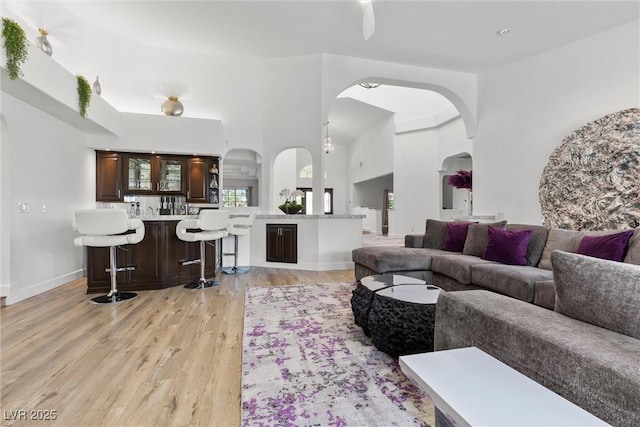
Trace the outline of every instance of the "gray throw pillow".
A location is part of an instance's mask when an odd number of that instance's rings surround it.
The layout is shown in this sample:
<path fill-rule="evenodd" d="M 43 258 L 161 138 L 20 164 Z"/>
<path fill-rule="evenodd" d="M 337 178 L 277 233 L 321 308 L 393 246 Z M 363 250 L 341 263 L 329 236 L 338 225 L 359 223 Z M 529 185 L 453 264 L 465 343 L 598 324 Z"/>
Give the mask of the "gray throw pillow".
<path fill-rule="evenodd" d="M 426 224 L 426 228 L 425 235 L 423 241 L 423 248 L 443 249 L 445 242 L 447 228 L 446 227 L 450 221 L 442 221 L 430 219 L 427 219 Z"/>
<path fill-rule="evenodd" d="M 640 339 L 640 271 L 640 266 L 628 264 L 559 251 L 554 251 L 551 256 L 556 293 L 555 306 L 555 311 L 569 317 L 629 336 Z"/>
<path fill-rule="evenodd" d="M 493 223 L 487 223 L 471 224 L 468 229 L 466 238 L 463 250 L 463 254 L 466 255 L 481 257 L 486 247 L 488 238 L 488 226 L 491 226 L 504 229 L 508 221 L 504 220 Z"/>
<path fill-rule="evenodd" d="M 634 234 L 631 239 L 629 243 L 626 255 L 624 261 L 626 263 L 640 265 L 640 228 L 636 228 Z"/>
<path fill-rule="evenodd" d="M 529 230 L 531 231 L 529 243 L 527 249 L 527 265 L 532 266 L 537 266 L 540 260 L 547 241 L 550 229 L 548 227 L 536 225 L 518 224 L 507 224 L 506 229 L 511 231 L 524 230 Z"/>
<path fill-rule="evenodd" d="M 552 269 L 551 260 L 551 253 L 555 250 L 560 250 L 566 252 L 575 253 L 582 235 L 577 231 L 555 228 L 550 230 L 538 267 L 543 269 L 550 270 Z"/>

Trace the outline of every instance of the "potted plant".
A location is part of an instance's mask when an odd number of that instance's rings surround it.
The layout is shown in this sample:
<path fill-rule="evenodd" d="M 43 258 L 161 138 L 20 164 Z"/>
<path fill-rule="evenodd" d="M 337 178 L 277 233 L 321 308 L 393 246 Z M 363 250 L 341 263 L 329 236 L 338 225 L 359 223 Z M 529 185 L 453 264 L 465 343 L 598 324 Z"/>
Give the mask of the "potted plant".
<path fill-rule="evenodd" d="M 3 24 L 2 34 L 4 41 L 4 46 L 6 54 L 6 68 L 9 78 L 13 80 L 23 76 L 20 66 L 28 59 L 28 45 L 24 31 L 18 23 L 8 18 L 2 17 Z"/>
<path fill-rule="evenodd" d="M 472 189 L 472 171 L 460 170 L 453 175 L 449 176 L 448 183 L 458 189 L 467 189 L 467 200 L 465 200 L 467 207 L 467 215 L 472 215 L 473 210 Z"/>
<path fill-rule="evenodd" d="M 91 98 L 91 88 L 88 81 L 85 77 L 81 75 L 77 75 L 77 88 L 79 99 L 79 110 L 81 117 L 85 118 L 87 111 Z"/>
<path fill-rule="evenodd" d="M 302 191 L 298 190 L 291 191 L 288 189 L 283 189 L 279 194 L 280 196 L 285 198 L 285 202 L 278 208 L 286 214 L 297 214 L 301 212 L 304 208 L 304 206 L 297 202 L 296 198 L 302 196 Z"/>

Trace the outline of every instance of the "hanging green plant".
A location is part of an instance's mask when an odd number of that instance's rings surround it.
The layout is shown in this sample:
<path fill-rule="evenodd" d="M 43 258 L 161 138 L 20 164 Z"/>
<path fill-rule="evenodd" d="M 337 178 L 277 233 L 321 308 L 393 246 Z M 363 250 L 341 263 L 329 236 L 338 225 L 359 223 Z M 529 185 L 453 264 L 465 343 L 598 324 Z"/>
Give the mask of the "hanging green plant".
<path fill-rule="evenodd" d="M 6 54 L 6 69 L 10 79 L 14 80 L 24 75 L 19 67 L 28 59 L 28 45 L 25 33 L 21 26 L 16 22 L 8 18 L 2 17 L 3 25 L 2 34 L 4 41 L 4 46 Z"/>
<path fill-rule="evenodd" d="M 87 111 L 91 98 L 91 88 L 88 82 L 85 77 L 81 75 L 77 75 L 77 88 L 79 99 L 79 108 L 81 117 L 85 118 Z"/>

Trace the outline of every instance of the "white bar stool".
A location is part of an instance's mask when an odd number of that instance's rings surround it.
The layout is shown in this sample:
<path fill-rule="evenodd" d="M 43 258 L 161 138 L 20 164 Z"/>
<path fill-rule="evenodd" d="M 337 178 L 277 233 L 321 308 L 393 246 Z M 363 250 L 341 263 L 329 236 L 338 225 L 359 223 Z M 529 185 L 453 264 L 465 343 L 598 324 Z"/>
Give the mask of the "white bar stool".
<path fill-rule="evenodd" d="M 114 303 L 137 297 L 136 293 L 118 291 L 116 282 L 117 272 L 135 270 L 135 266 L 116 267 L 116 247 L 128 244 L 137 244 L 143 240 L 145 233 L 144 223 L 139 219 L 129 219 L 126 211 L 122 209 L 88 209 L 75 212 L 74 228 L 83 235 L 74 239 L 74 244 L 78 246 L 97 247 L 110 247 L 110 268 L 105 270 L 110 273 L 111 289 L 107 295 L 94 298 L 90 301 L 97 304 Z"/>
<path fill-rule="evenodd" d="M 187 218 L 178 222 L 176 229 L 177 237 L 181 240 L 188 242 L 200 241 L 200 259 L 182 261 L 182 265 L 200 264 L 200 278 L 198 282 L 185 285 L 184 287 L 188 289 L 201 289 L 218 285 L 219 281 L 207 281 L 205 277 L 205 243 L 226 237 L 228 233 L 226 229 L 229 223 L 229 211 L 213 209 L 205 209 L 200 212 L 198 218 Z"/>
<path fill-rule="evenodd" d="M 223 253 L 223 256 L 234 256 L 234 266 L 231 268 L 223 269 L 223 274 L 243 274 L 251 271 L 246 267 L 238 267 L 238 237 L 248 235 L 252 226 L 255 216 L 255 212 L 251 212 L 248 216 L 244 215 L 231 218 L 227 230 L 229 234 L 233 235 L 234 239 L 234 252 L 230 253 Z"/>

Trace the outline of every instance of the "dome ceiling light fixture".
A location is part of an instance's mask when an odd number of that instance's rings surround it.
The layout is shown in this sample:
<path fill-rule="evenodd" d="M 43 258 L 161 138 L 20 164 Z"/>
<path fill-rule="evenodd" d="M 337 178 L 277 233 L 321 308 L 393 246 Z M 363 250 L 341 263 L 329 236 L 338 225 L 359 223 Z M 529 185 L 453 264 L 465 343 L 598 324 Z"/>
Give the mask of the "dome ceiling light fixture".
<path fill-rule="evenodd" d="M 335 148 L 329 135 L 329 121 L 326 122 L 322 124 L 326 126 L 326 133 L 324 139 L 323 137 L 324 153 L 329 154 L 335 150 Z"/>
<path fill-rule="evenodd" d="M 511 31 L 511 29 L 509 28 L 503 28 L 496 31 L 496 33 L 497 35 L 502 36 L 509 34 Z"/>
<path fill-rule="evenodd" d="M 358 84 L 360 86 L 367 89 L 373 89 L 378 87 L 382 84 L 370 82 L 362 82 Z"/>

